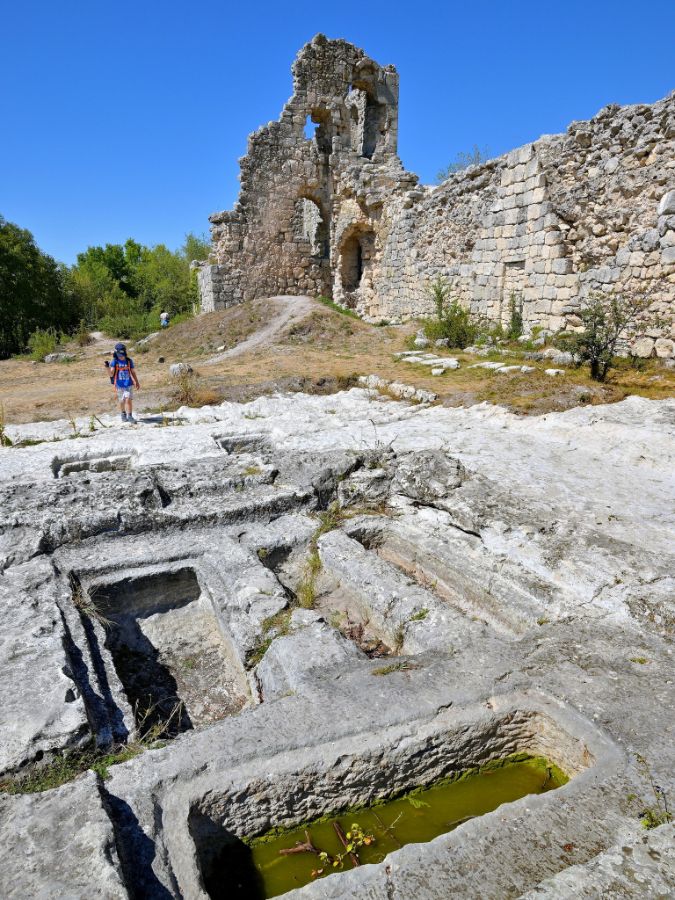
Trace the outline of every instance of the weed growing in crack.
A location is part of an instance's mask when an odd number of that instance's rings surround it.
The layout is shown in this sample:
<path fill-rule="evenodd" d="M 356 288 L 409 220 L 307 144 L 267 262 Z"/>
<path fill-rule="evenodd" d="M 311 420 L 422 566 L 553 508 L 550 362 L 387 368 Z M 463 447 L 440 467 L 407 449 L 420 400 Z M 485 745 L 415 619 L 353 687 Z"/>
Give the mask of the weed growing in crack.
<path fill-rule="evenodd" d="M 646 829 L 652 829 L 671 822 L 673 818 L 669 810 L 667 796 L 663 788 L 656 784 L 646 759 L 640 754 L 636 754 L 636 759 L 641 773 L 649 782 L 655 801 L 654 806 L 646 807 L 642 812 L 640 817 L 642 826 Z"/>
<path fill-rule="evenodd" d="M 147 750 L 159 749 L 164 745 L 162 738 L 166 736 L 173 720 L 180 717 L 184 705 L 179 701 L 165 720 L 156 723 L 143 732 L 143 724 L 154 711 L 154 707 L 147 709 L 141 719 L 138 738 L 126 744 L 118 744 L 106 749 L 89 746 L 81 749 L 56 754 L 47 764 L 34 767 L 24 775 L 7 777 L 0 781 L 0 793 L 15 794 L 37 793 L 53 789 L 73 780 L 88 770 L 93 770 L 103 781 L 109 777 L 109 770 L 111 766 L 129 761 Z"/>
<path fill-rule="evenodd" d="M 371 670 L 371 675 L 380 676 L 386 675 L 398 671 L 405 671 L 422 668 L 417 664 L 406 661 L 400 661 Z"/>
<path fill-rule="evenodd" d="M 75 419 L 74 415 L 71 414 L 68 419 L 72 432 L 71 437 L 80 437 L 80 432 Z"/>
<path fill-rule="evenodd" d="M 112 765 L 127 761 L 142 752 L 133 745 L 127 746 L 123 745 L 105 752 L 95 748 L 90 748 L 57 755 L 47 764 L 33 769 L 23 776 L 3 779 L 0 783 L 0 792 L 11 794 L 37 793 L 53 789 L 71 781 L 91 768 L 104 779 L 109 776 L 108 768 Z"/>
<path fill-rule="evenodd" d="M 155 746 L 164 739 L 172 737 L 171 729 L 174 723 L 180 723 L 186 708 L 182 700 L 177 700 L 165 716 L 157 718 L 157 711 L 161 710 L 160 701 L 142 710 L 137 702 L 134 708 L 134 718 L 137 724 L 137 732 L 138 736 L 131 746 L 138 745 L 143 749 Z"/>
<path fill-rule="evenodd" d="M 308 559 L 303 570 L 302 576 L 296 590 L 297 604 L 302 608 L 309 609 L 313 608 L 316 600 L 316 581 L 321 570 L 322 566 L 318 548 L 318 541 L 321 536 L 340 527 L 347 517 L 344 511 L 338 502 L 332 502 L 327 509 L 319 514 L 319 524 L 310 538 Z"/>
<path fill-rule="evenodd" d="M 290 620 L 292 612 L 292 608 L 285 608 L 262 621 L 262 635 L 258 643 L 249 656 L 247 662 L 250 667 L 257 665 L 262 659 L 275 638 L 288 634 L 290 627 Z"/>
<path fill-rule="evenodd" d="M 429 608 L 424 607 L 411 615 L 408 619 L 408 622 L 422 621 L 422 620 L 426 619 L 429 613 Z"/>
<path fill-rule="evenodd" d="M 397 655 L 401 653 L 405 642 L 405 634 L 407 626 L 412 623 L 425 620 L 429 614 L 429 608 L 423 607 L 410 615 L 407 619 L 400 621 L 393 634 L 393 645 L 392 649 L 393 653 Z"/>
<path fill-rule="evenodd" d="M 396 629 L 393 636 L 393 651 L 396 655 L 401 652 L 405 639 L 405 632 L 406 622 L 400 622 Z"/>
<path fill-rule="evenodd" d="M 95 593 L 89 594 L 85 591 L 79 579 L 76 574 L 71 572 L 69 576 L 69 580 L 72 594 L 72 601 L 77 610 L 106 629 L 114 623 L 104 615 L 96 603 Z"/>

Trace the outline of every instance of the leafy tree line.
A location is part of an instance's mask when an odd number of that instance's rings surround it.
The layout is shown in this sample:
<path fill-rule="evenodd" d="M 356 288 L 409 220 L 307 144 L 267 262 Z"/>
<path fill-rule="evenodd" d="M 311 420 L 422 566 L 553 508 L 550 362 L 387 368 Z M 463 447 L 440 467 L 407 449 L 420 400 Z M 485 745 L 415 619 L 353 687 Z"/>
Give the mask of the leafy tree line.
<path fill-rule="evenodd" d="M 119 338 L 134 338 L 157 328 L 160 311 L 166 310 L 173 318 L 190 315 L 198 299 L 196 276 L 190 269 L 190 261 L 205 259 L 209 252 L 209 242 L 204 237 L 188 234 L 183 245 L 174 252 L 162 244 L 147 248 L 130 238 L 125 243 L 91 247 L 78 255 L 76 265 L 68 267 L 57 262 L 38 248 L 32 234 L 0 216 L 0 359 L 25 350 L 32 334 L 39 330 L 72 333 L 78 328 L 97 328 Z"/>

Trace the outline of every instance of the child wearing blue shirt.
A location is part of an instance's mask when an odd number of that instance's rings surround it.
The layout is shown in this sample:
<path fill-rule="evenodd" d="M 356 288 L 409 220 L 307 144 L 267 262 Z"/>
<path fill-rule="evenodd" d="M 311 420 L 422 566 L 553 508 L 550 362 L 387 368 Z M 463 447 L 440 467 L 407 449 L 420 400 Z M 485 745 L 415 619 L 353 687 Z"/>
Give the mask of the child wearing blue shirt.
<path fill-rule="evenodd" d="M 112 361 L 109 366 L 111 381 L 120 405 L 122 422 L 137 423 L 132 414 L 133 392 L 133 385 L 140 391 L 140 386 L 136 374 L 133 360 L 127 356 L 126 346 L 122 343 L 117 343 Z"/>

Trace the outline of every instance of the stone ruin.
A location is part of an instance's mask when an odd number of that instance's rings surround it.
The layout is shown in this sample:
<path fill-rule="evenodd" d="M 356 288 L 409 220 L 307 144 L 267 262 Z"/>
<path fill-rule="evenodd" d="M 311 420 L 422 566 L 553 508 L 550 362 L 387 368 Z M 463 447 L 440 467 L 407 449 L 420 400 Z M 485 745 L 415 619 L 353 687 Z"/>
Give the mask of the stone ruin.
<path fill-rule="evenodd" d="M 516 753 L 543 755 L 571 776 L 564 788 L 511 802 L 422 844 L 411 843 L 377 863 L 331 875 L 285 895 L 306 898 L 478 898 L 671 897 L 675 888 L 673 824 L 644 829 L 640 819 L 673 797 L 672 641 L 675 622 L 672 481 L 675 401 L 630 400 L 522 421 L 496 406 L 456 409 L 401 403 L 358 387 L 332 396 L 262 397 L 249 404 L 183 409 L 169 422 L 147 415 L 135 431 L 106 416 L 93 433 L 84 421 L 7 426 L 14 447 L 0 448 L 0 894 L 4 898 L 88 898 L 155 900 L 231 897 L 234 887 L 219 855 L 249 837 L 389 796 Z M 43 792 L 11 792 L 84 748 L 129 753 Z M 310 604 L 302 601 L 308 570 L 315 580 Z"/>
<path fill-rule="evenodd" d="M 634 335 L 638 355 L 675 356 L 675 93 L 653 105 L 607 106 L 589 121 L 573 122 L 563 135 L 546 135 L 499 158 L 463 170 L 436 187 L 420 185 L 417 176 L 404 169 L 397 155 L 398 75 L 393 66 L 380 66 L 352 44 L 318 35 L 300 51 L 293 65 L 293 94 L 279 118 L 249 136 L 247 155 L 241 159 L 241 191 L 234 210 L 212 214 L 213 259 L 198 269 L 203 312 L 251 299 L 283 294 L 324 295 L 374 321 L 398 321 L 434 311 L 426 289 L 434 276 L 444 276 L 461 302 L 496 322 L 508 322 L 511 298 L 521 306 L 525 329 L 541 326 L 554 331 L 579 326 L 578 305 L 594 291 L 651 298 L 650 328 Z M 307 121 L 315 126 L 314 137 L 306 137 Z"/>
<path fill-rule="evenodd" d="M 675 627 L 673 460 L 675 401 L 638 398 L 522 420 L 499 407 L 443 408 L 409 385 L 382 396 L 372 375 L 358 387 L 329 396 L 284 395 L 142 418 L 136 430 L 114 418 L 7 426 L 0 459 L 0 897 L 9 899 L 214 900 L 238 895 L 222 854 L 259 835 L 365 805 L 519 754 L 542 756 L 569 775 L 568 784 L 459 821 L 428 843 L 409 843 L 379 861 L 310 882 L 284 897 L 391 900 L 461 898 L 671 897 L 675 892 L 675 828 L 666 811 L 673 808 L 673 638 Z M 295 63 L 295 93 L 280 120 L 252 137 L 238 208 L 214 222 L 218 265 L 201 269 L 206 307 L 292 290 L 328 293 L 374 318 L 422 312 L 424 278 L 438 271 L 452 276 L 468 303 L 503 316 L 504 282 L 522 293 L 528 322 L 572 323 L 574 293 L 598 284 L 625 286 L 660 270 L 661 302 L 672 303 L 672 195 L 665 193 L 673 102 L 600 114 L 596 120 L 457 176 L 435 189 L 418 188 L 396 158 L 397 76 L 345 42 L 315 38 Z M 611 221 L 601 213 L 621 191 L 632 196 Z M 595 153 L 594 173 L 562 186 Z M 308 111 L 318 128 L 313 142 L 301 136 Z"/>

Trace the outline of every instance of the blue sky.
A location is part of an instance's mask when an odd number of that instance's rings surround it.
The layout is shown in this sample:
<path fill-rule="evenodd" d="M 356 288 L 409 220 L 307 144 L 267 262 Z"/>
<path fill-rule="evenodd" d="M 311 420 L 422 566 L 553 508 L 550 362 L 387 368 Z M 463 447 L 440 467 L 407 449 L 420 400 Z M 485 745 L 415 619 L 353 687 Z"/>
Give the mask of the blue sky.
<path fill-rule="evenodd" d="M 88 245 L 124 241 L 129 235 L 144 243 L 179 246 L 186 231 L 207 231 L 210 212 L 231 207 L 237 196 L 238 157 L 245 153 L 247 133 L 277 116 L 291 92 L 290 65 L 298 49 L 318 31 L 356 43 L 381 64 L 395 63 L 401 79 L 399 152 L 405 165 L 427 182 L 458 153 L 478 144 L 497 155 L 546 133 L 562 132 L 571 120 L 589 118 L 606 103 L 654 102 L 675 88 L 675 0 L 646 0 L 637 6 L 622 0 L 564 0 L 560 2 L 419 2 L 399 5 L 375 0 L 336 3 L 298 2 L 200 3 L 154 2 L 27 2 L 4 4 L 0 28 L 0 214 L 33 232 L 41 248 L 68 264 Z"/>

